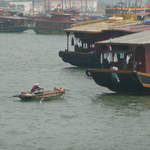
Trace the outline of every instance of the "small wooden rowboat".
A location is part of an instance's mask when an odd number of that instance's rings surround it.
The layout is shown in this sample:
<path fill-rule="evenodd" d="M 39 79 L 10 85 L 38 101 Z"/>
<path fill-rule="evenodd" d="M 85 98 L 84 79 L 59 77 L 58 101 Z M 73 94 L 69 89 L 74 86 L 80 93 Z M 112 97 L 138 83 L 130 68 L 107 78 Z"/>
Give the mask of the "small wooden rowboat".
<path fill-rule="evenodd" d="M 53 88 L 55 89 L 51 90 L 44 91 L 34 94 L 28 91 L 24 91 L 19 94 L 20 95 L 16 95 L 13 97 L 17 97 L 24 101 L 37 100 L 44 101 L 49 100 L 53 98 L 55 98 L 64 94 L 65 93 L 65 89 L 63 88 Z"/>

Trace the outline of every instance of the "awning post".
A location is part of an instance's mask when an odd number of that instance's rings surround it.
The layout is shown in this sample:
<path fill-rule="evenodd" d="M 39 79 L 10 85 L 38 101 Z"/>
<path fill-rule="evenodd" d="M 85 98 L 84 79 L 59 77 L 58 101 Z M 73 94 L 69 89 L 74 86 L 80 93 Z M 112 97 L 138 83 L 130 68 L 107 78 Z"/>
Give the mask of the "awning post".
<path fill-rule="evenodd" d="M 70 32 L 67 32 L 67 51 L 69 51 L 69 38 Z"/>
<path fill-rule="evenodd" d="M 137 70 L 136 69 L 136 57 L 135 59 L 136 55 L 135 57 L 135 51 L 137 47 L 136 46 L 132 46 L 131 48 L 133 52 L 133 71 Z"/>

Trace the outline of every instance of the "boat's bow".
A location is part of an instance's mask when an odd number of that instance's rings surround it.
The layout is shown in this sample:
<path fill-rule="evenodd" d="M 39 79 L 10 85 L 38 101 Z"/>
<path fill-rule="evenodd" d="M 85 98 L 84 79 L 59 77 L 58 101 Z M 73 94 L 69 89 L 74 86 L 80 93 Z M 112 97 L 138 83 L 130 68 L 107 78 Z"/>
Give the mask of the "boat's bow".
<path fill-rule="evenodd" d="M 146 91 L 150 91 L 150 77 L 146 77 L 146 75 L 139 72 L 133 71 L 120 70 L 102 69 L 90 69 L 86 71 L 86 73 L 89 77 L 90 75 L 98 85 L 106 87 L 110 89 L 111 90 L 118 92 L 130 92 Z M 146 84 L 147 82 L 149 79 L 149 84 Z"/>

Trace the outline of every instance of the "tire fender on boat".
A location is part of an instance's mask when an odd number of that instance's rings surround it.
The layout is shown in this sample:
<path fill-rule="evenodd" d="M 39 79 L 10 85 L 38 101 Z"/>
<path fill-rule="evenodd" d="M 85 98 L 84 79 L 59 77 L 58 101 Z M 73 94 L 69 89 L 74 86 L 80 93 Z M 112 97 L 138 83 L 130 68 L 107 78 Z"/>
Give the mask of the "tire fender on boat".
<path fill-rule="evenodd" d="M 86 72 L 85 72 L 88 77 L 89 77 L 93 76 L 91 74 L 91 71 L 90 73 L 87 69 Z"/>

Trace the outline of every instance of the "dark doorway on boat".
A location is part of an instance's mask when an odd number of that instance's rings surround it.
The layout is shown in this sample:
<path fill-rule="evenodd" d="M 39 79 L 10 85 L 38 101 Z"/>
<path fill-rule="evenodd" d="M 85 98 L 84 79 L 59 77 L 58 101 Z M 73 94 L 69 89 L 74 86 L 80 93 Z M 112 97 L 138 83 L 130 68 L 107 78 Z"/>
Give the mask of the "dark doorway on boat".
<path fill-rule="evenodd" d="M 140 72 L 145 72 L 145 48 L 142 46 L 138 46 L 135 50 L 135 70 L 139 71 Z"/>

